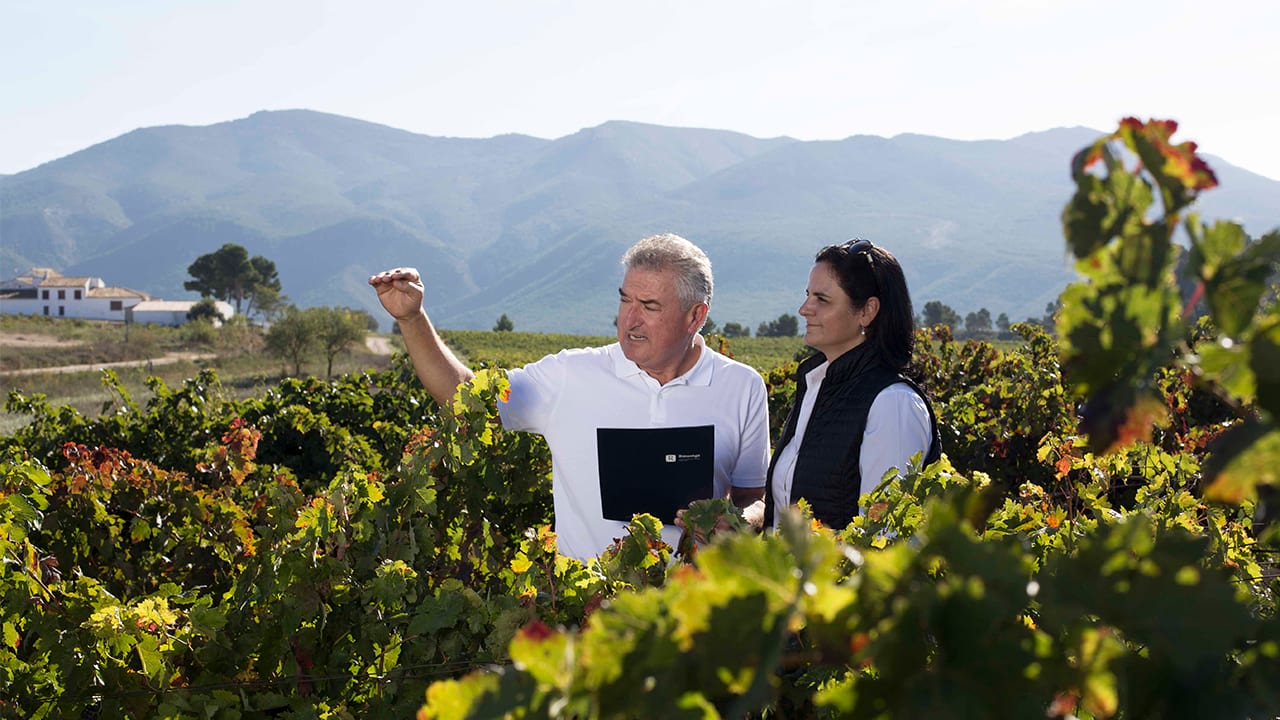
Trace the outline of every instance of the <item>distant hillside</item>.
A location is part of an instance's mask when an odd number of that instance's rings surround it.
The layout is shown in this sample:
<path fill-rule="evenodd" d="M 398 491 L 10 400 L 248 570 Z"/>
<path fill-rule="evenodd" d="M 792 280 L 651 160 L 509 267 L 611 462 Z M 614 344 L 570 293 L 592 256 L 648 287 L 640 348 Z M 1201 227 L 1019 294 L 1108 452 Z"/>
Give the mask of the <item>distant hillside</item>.
<path fill-rule="evenodd" d="M 277 262 L 285 293 L 298 305 L 347 305 L 382 313 L 365 281 L 372 272 L 396 265 L 417 265 L 427 278 L 428 307 L 442 328 L 487 328 L 505 312 L 520 330 L 611 333 L 621 250 L 647 233 L 674 231 L 700 243 L 712 257 L 718 284 L 711 317 L 753 326 L 799 306 L 813 253 L 822 245 L 861 235 L 887 246 L 902 259 L 917 306 L 938 298 L 963 313 L 983 307 L 1016 319 L 1038 315 L 1074 275 L 1063 253 L 1059 215 L 1070 193 L 1070 156 L 1101 133 L 1085 128 L 1056 129 L 1002 141 L 965 142 L 917 135 L 803 142 L 786 138 L 760 139 L 726 131 L 611 122 L 553 140 L 514 135 L 475 139 L 429 137 L 340 116 L 300 110 L 256 113 L 244 119 L 203 127 L 143 128 L 17 175 L 0 176 L 0 276 L 42 265 L 178 300 L 193 297 L 181 288 L 194 258 L 231 241 Z M 1236 218 L 1255 236 L 1280 225 L 1280 184 L 1213 158 L 1222 186 L 1205 197 L 1204 216 Z"/>

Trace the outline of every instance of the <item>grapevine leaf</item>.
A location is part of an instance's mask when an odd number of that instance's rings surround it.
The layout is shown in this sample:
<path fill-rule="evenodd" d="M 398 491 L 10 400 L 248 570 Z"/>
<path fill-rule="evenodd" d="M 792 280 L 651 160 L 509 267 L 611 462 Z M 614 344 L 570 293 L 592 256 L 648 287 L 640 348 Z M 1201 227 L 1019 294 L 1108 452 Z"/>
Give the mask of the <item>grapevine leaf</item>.
<path fill-rule="evenodd" d="M 1204 375 L 1211 378 L 1232 396 L 1244 403 L 1252 403 L 1256 395 L 1256 378 L 1250 366 L 1249 346 L 1216 340 L 1203 340 L 1195 346 L 1195 356 L 1190 362 L 1197 364 Z"/>
<path fill-rule="evenodd" d="M 552 630 L 536 619 L 515 635 L 510 646 L 510 656 L 517 670 L 529 673 L 539 685 L 550 688 L 566 688 L 573 675 L 573 657 L 571 640 L 565 633 Z"/>
<path fill-rule="evenodd" d="M 1255 314 L 1270 277 L 1280 261 L 1280 232 L 1272 232 L 1256 242 L 1249 242 L 1242 228 L 1235 223 L 1219 221 L 1205 231 L 1202 238 L 1192 244 L 1188 259 L 1188 270 L 1205 283 L 1206 299 L 1215 324 L 1226 336 L 1239 337 Z"/>
<path fill-rule="evenodd" d="M 1209 454 L 1203 469 L 1206 484 L 1205 499 L 1234 504 L 1256 497 L 1257 485 L 1280 485 L 1280 470 L 1275 461 L 1280 455 L 1280 431 L 1269 424 L 1254 420 L 1249 420 L 1220 435 L 1208 448 Z"/>
<path fill-rule="evenodd" d="M 1257 385 L 1257 401 L 1259 406 L 1270 414 L 1273 420 L 1280 419 L 1280 303 L 1276 303 L 1271 306 L 1267 315 L 1260 322 L 1257 330 L 1250 342 L 1250 367 L 1253 371 Z"/>

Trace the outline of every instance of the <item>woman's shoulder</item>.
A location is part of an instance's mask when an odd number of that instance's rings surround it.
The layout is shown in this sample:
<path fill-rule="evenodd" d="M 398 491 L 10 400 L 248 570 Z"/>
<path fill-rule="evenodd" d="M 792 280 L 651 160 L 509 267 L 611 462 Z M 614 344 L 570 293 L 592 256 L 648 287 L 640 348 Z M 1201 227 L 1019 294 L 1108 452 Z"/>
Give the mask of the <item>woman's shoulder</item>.
<path fill-rule="evenodd" d="M 890 406 L 901 409 L 912 408 L 918 408 L 927 412 L 927 400 L 918 389 L 906 381 L 900 381 L 891 384 L 886 387 L 878 394 L 873 402 L 873 410 L 877 406 L 886 407 Z"/>

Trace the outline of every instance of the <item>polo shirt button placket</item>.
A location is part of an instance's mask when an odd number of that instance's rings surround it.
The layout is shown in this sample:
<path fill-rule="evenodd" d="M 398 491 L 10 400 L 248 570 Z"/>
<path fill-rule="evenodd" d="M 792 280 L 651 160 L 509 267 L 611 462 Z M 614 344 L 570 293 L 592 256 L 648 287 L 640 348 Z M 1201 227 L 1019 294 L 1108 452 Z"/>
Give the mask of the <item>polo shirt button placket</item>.
<path fill-rule="evenodd" d="M 666 406 L 663 396 L 664 388 L 659 388 L 658 391 L 651 395 L 650 410 L 650 419 L 652 424 L 657 425 L 666 422 Z"/>

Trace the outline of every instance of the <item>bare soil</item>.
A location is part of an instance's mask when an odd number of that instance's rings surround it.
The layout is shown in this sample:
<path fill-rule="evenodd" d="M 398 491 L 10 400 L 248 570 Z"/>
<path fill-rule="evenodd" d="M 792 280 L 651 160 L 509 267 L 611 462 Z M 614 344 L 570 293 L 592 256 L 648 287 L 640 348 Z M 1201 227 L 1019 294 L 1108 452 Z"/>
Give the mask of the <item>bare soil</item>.
<path fill-rule="evenodd" d="M 72 346 L 82 344 L 74 340 L 67 340 L 48 335 L 29 333 L 0 333 L 0 348 L 7 347 L 49 347 Z"/>

